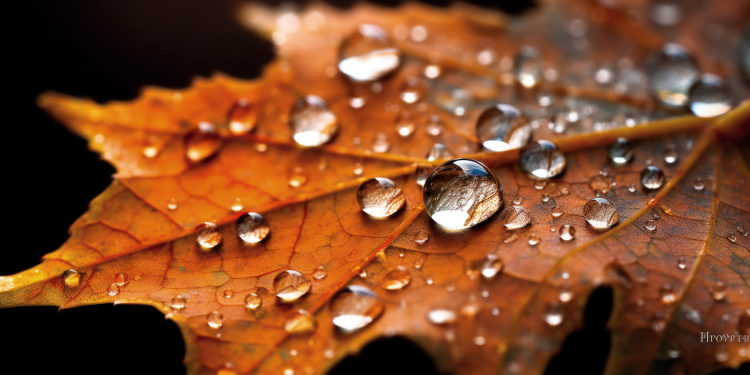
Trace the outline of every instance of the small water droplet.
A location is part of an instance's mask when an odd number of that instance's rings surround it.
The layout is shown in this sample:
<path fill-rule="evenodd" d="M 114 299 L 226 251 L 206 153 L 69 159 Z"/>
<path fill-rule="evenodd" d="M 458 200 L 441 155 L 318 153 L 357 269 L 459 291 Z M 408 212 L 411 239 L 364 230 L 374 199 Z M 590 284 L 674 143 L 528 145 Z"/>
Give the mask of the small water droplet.
<path fill-rule="evenodd" d="M 231 133 L 238 136 L 247 134 L 252 131 L 256 123 L 258 112 L 257 107 L 244 98 L 240 98 L 233 106 L 228 113 L 228 127 Z"/>
<path fill-rule="evenodd" d="M 608 229 L 618 222 L 619 218 L 619 214 L 617 208 L 607 199 L 597 197 L 592 199 L 585 204 L 583 211 L 584 217 L 591 226 L 596 229 Z"/>
<path fill-rule="evenodd" d="M 270 232 L 270 227 L 264 218 L 260 214 L 253 212 L 242 215 L 237 221 L 237 232 L 239 237 L 246 243 L 258 243 L 267 237 Z"/>
<path fill-rule="evenodd" d="M 442 71 L 441 67 L 436 65 L 429 65 L 424 68 L 424 74 L 426 78 L 433 79 L 437 78 L 441 75 Z"/>
<path fill-rule="evenodd" d="M 411 77 L 405 81 L 402 86 L 399 94 L 399 98 L 404 102 L 408 104 L 412 104 L 417 102 L 421 98 L 422 94 L 422 90 L 419 84 L 419 80 L 415 77 Z"/>
<path fill-rule="evenodd" d="M 684 269 L 687 267 L 686 258 L 682 257 L 681 256 L 678 260 L 677 264 L 678 268 L 683 269 Z"/>
<path fill-rule="evenodd" d="M 428 176 L 424 184 L 423 199 L 427 212 L 435 222 L 448 229 L 462 229 L 474 226 L 492 216 L 500 207 L 502 203 L 502 190 L 493 173 L 484 165 L 476 161 L 468 159 L 454 159 L 439 166 Z"/>
<path fill-rule="evenodd" d="M 540 190 L 544 189 L 548 183 L 548 180 L 536 180 L 534 185 L 535 189 Z"/>
<path fill-rule="evenodd" d="M 664 159 L 667 164 L 673 164 L 677 161 L 679 157 L 677 149 L 675 145 L 674 144 L 670 144 L 665 147 L 664 154 Z"/>
<path fill-rule="evenodd" d="M 318 280 L 324 279 L 328 274 L 328 273 L 327 269 L 323 266 L 320 266 L 316 268 L 313 273 L 313 277 Z"/>
<path fill-rule="evenodd" d="M 718 301 L 722 300 L 726 297 L 728 290 L 727 292 L 727 287 L 725 283 L 721 281 L 717 281 L 716 283 L 709 288 L 711 294 L 714 300 Z"/>
<path fill-rule="evenodd" d="M 454 158 L 455 154 L 442 144 L 440 143 L 435 143 L 426 156 L 428 161 L 434 161 L 439 159 Z"/>
<path fill-rule="evenodd" d="M 304 185 L 305 185 L 308 180 L 308 179 L 307 175 L 303 174 L 301 170 L 301 168 L 295 168 L 291 174 L 288 182 L 289 186 L 294 187 L 300 187 Z"/>
<path fill-rule="evenodd" d="M 526 209 L 522 206 L 512 206 L 505 209 L 502 213 L 501 218 L 503 221 L 506 228 L 511 229 L 516 229 L 521 228 L 527 225 L 531 222 L 531 216 Z"/>
<path fill-rule="evenodd" d="M 309 95 L 298 100 L 292 109 L 289 114 L 289 124 L 292 129 L 294 141 L 298 144 L 305 147 L 315 147 L 323 145 L 327 142 L 334 136 L 338 129 L 337 116 L 328 109 L 324 100 L 316 96 Z"/>
<path fill-rule="evenodd" d="M 172 211 L 178 208 L 178 203 L 177 205 L 176 199 L 173 198 L 168 202 L 167 207 L 170 211 Z"/>
<path fill-rule="evenodd" d="M 228 299 L 232 298 L 234 295 L 234 291 L 230 289 L 225 289 L 223 293 L 224 297 Z"/>
<path fill-rule="evenodd" d="M 681 20 L 683 16 L 682 10 L 679 4 L 666 1 L 656 1 L 652 3 L 649 14 L 652 21 L 657 24 L 663 26 L 673 26 L 678 24 Z"/>
<path fill-rule="evenodd" d="M 181 296 L 177 296 L 172 299 L 170 304 L 173 310 L 179 311 L 185 308 L 187 301 L 185 297 Z"/>
<path fill-rule="evenodd" d="M 206 320 L 209 327 L 214 329 L 218 329 L 222 327 L 224 322 L 224 318 L 223 314 L 217 311 L 213 311 L 206 316 Z"/>
<path fill-rule="evenodd" d="M 632 158 L 634 153 L 633 149 L 630 143 L 624 138 L 618 138 L 616 142 L 609 148 L 609 157 L 612 162 L 617 165 L 627 164 Z"/>
<path fill-rule="evenodd" d="M 245 308 L 249 311 L 253 311 L 258 309 L 262 304 L 262 299 L 260 295 L 259 294 L 255 292 L 251 292 L 246 296 L 244 300 Z"/>
<path fill-rule="evenodd" d="M 474 340 L 475 345 L 480 346 L 482 346 L 486 344 L 486 338 L 483 336 L 475 336 L 473 342 Z"/>
<path fill-rule="evenodd" d="M 517 238 L 518 240 L 518 236 L 516 233 L 512 233 L 504 239 L 503 242 L 507 244 L 510 243 L 514 242 Z"/>
<path fill-rule="evenodd" d="M 238 212 L 242 211 L 244 207 L 240 198 L 236 198 L 235 200 L 230 207 L 233 212 Z"/>
<path fill-rule="evenodd" d="M 664 284 L 660 289 L 660 294 L 662 303 L 669 304 L 675 302 L 677 297 L 676 296 L 671 285 L 669 284 Z"/>
<path fill-rule="evenodd" d="M 330 304 L 330 310 L 334 325 L 347 332 L 358 330 L 368 325 L 384 312 L 384 305 L 375 293 L 365 287 L 356 285 L 350 285 L 336 293 L 332 298 Z"/>
<path fill-rule="evenodd" d="M 77 271 L 73 269 L 68 269 L 62 273 L 61 277 L 65 287 L 70 288 L 74 288 L 79 286 L 81 278 L 81 274 Z"/>
<path fill-rule="evenodd" d="M 559 299 L 562 303 L 566 303 L 572 300 L 574 296 L 574 294 L 571 290 L 567 288 L 563 288 L 560 292 L 558 297 Z"/>
<path fill-rule="evenodd" d="M 570 190 L 566 187 L 562 187 L 560 190 L 560 194 L 563 196 L 570 194 Z"/>
<path fill-rule="evenodd" d="M 411 121 L 406 119 L 402 119 L 397 125 L 397 130 L 398 134 L 402 137 L 407 137 L 414 133 L 414 132 L 416 128 L 415 123 Z"/>
<path fill-rule="evenodd" d="M 414 241 L 419 245 L 424 245 L 429 239 L 429 233 L 425 230 L 420 230 L 415 236 Z"/>
<path fill-rule="evenodd" d="M 484 110 L 477 121 L 477 136 L 484 147 L 492 151 L 502 151 L 516 148 L 520 148 L 526 145 L 531 135 L 531 129 L 526 122 L 518 109 L 512 105 L 504 104 L 497 104 Z"/>
<path fill-rule="evenodd" d="M 120 293 L 120 289 L 117 285 L 113 283 L 114 284 L 110 284 L 108 288 L 108 295 L 111 296 L 115 296 L 119 294 Z"/>
<path fill-rule="evenodd" d="M 255 149 L 259 152 L 261 152 L 261 153 L 266 151 L 268 147 L 267 144 L 263 143 L 258 143 L 255 145 Z"/>
<path fill-rule="evenodd" d="M 213 124 L 206 122 L 200 122 L 197 129 L 187 135 L 185 139 L 185 146 L 187 158 L 193 162 L 199 162 L 207 158 L 215 153 L 221 145 L 221 139 L 217 132 L 215 127 Z"/>
<path fill-rule="evenodd" d="M 543 315 L 543 320 L 549 325 L 554 327 L 559 325 L 563 322 L 564 318 L 562 309 L 560 307 L 558 303 L 553 303 L 548 305 Z"/>
<path fill-rule="evenodd" d="M 655 221 L 651 220 L 647 220 L 645 223 L 645 228 L 650 231 L 654 231 L 656 228 L 657 227 Z"/>
<path fill-rule="evenodd" d="M 565 114 L 561 113 L 555 116 L 554 121 L 548 122 L 548 128 L 555 133 L 560 134 L 564 133 L 567 129 L 569 120 L 567 118 Z"/>
<path fill-rule="evenodd" d="M 304 310 L 294 310 L 287 318 L 284 324 L 285 331 L 291 334 L 298 335 L 305 335 L 313 332 L 317 328 L 317 324 L 312 314 Z"/>
<path fill-rule="evenodd" d="M 396 269 L 392 270 L 386 274 L 381 282 L 381 286 L 385 289 L 390 290 L 399 290 L 403 288 L 409 284 L 412 278 L 411 274 L 408 269 L 403 267 L 399 267 Z"/>
<path fill-rule="evenodd" d="M 389 216 L 395 213 L 404 205 L 405 201 L 404 195 L 401 189 L 391 180 L 384 178 L 374 178 L 364 182 L 357 191 L 357 201 L 364 212 L 371 216 L 380 218 Z"/>
<path fill-rule="evenodd" d="M 680 45 L 675 43 L 667 43 L 658 51 L 653 55 L 648 64 L 647 70 L 651 85 L 651 91 L 655 98 L 668 106 L 677 107 L 681 107 L 687 104 L 688 100 L 688 93 L 690 88 L 699 78 L 700 72 L 694 59 L 686 49 Z"/>
<path fill-rule="evenodd" d="M 512 200 L 515 205 L 520 205 L 523 200 L 524 199 L 520 196 L 516 195 L 517 196 L 514 196 Z"/>
<path fill-rule="evenodd" d="M 340 61 L 338 65 L 340 71 L 352 80 L 358 82 L 369 82 L 377 80 L 396 70 L 400 63 L 400 52 L 395 48 L 384 30 L 377 26 L 368 24 L 361 24 L 357 30 L 342 41 L 339 52 Z"/>
<path fill-rule="evenodd" d="M 567 241 L 573 240 L 575 237 L 575 229 L 573 226 L 569 225 L 564 225 L 559 228 L 559 236 L 562 240 Z"/>
<path fill-rule="evenodd" d="M 521 168 L 535 179 L 543 179 L 555 177 L 560 174 L 564 170 L 566 162 L 564 156 L 553 143 L 545 140 L 538 140 L 530 143 L 521 149 L 519 157 Z"/>
<path fill-rule="evenodd" d="M 689 91 L 689 105 L 691 110 L 696 116 L 703 117 L 713 117 L 721 115 L 729 111 L 732 105 L 732 95 L 729 87 L 721 77 L 711 74 L 704 74 L 698 81 L 693 84 Z"/>
<path fill-rule="evenodd" d="M 355 163 L 353 173 L 358 176 L 363 174 L 364 171 L 363 166 L 361 163 Z"/>
<path fill-rule="evenodd" d="M 703 182 L 702 178 L 698 177 L 693 182 L 693 187 L 696 191 L 700 191 L 704 190 L 705 186 L 704 182 Z"/>
<path fill-rule="evenodd" d="M 372 150 L 376 153 L 384 153 L 389 150 L 391 145 L 385 133 L 378 133 L 373 143 Z"/>
<path fill-rule="evenodd" d="M 549 202 L 551 198 L 548 194 L 543 194 L 541 199 L 543 203 L 544 202 Z"/>
<path fill-rule="evenodd" d="M 529 241 L 528 241 L 530 245 L 534 246 L 540 243 L 541 242 L 541 238 L 538 234 L 534 233 L 529 236 Z"/>
<path fill-rule="evenodd" d="M 360 97 L 353 97 L 349 99 L 349 104 L 351 107 L 356 109 L 361 108 L 365 105 L 366 102 L 364 98 Z"/>
<path fill-rule="evenodd" d="M 734 243 L 735 242 L 737 241 L 737 237 L 735 233 L 730 233 L 727 237 L 728 240 Z"/>
<path fill-rule="evenodd" d="M 222 240 L 222 236 L 218 228 L 214 223 L 206 222 L 202 224 L 197 226 L 195 230 L 196 237 L 196 241 L 202 250 L 207 251 L 212 249 L 220 244 Z"/>
<path fill-rule="evenodd" d="M 442 119 L 438 116 L 431 116 L 429 121 L 425 129 L 426 133 L 431 136 L 436 137 L 442 134 L 443 130 Z"/>
<path fill-rule="evenodd" d="M 427 312 L 427 318 L 431 323 L 439 325 L 456 323 L 457 319 L 457 315 L 455 311 L 446 309 L 437 309 Z"/>
<path fill-rule="evenodd" d="M 483 258 L 467 261 L 464 266 L 465 273 L 471 280 L 476 279 L 479 275 L 488 280 L 493 278 L 502 270 L 503 264 L 499 259 L 495 258 L 486 257 Z"/>
<path fill-rule="evenodd" d="M 565 213 L 557 206 L 556 206 L 551 209 L 550 214 L 555 218 L 557 218 L 563 215 Z"/>
<path fill-rule="evenodd" d="M 123 273 L 119 273 L 114 276 L 113 280 L 113 284 L 121 287 L 126 285 L 126 284 L 130 282 L 130 279 L 127 274 Z"/>
<path fill-rule="evenodd" d="M 412 28 L 410 32 L 410 36 L 413 41 L 418 42 L 423 42 L 427 39 L 428 35 L 428 31 L 425 27 L 421 25 L 417 25 Z"/>
<path fill-rule="evenodd" d="M 747 237 L 749 233 L 748 232 L 743 226 L 737 226 L 736 231 L 742 235 L 746 237 Z"/>
<path fill-rule="evenodd" d="M 276 295 L 282 302 L 287 303 L 294 302 L 306 294 L 310 290 L 311 284 L 310 280 L 306 278 L 303 274 L 293 270 L 286 270 L 277 275 L 274 280 L 273 285 Z"/>
<path fill-rule="evenodd" d="M 518 53 L 515 58 L 514 64 L 515 72 L 515 77 L 518 83 L 523 87 L 530 88 L 536 85 L 541 81 L 542 75 L 542 66 L 538 50 L 536 48 L 529 46 L 524 46 Z"/>
<path fill-rule="evenodd" d="M 653 190 L 661 187 L 664 182 L 665 177 L 663 172 L 658 168 L 654 166 L 649 166 L 644 168 L 640 175 L 641 184 L 647 189 Z"/>

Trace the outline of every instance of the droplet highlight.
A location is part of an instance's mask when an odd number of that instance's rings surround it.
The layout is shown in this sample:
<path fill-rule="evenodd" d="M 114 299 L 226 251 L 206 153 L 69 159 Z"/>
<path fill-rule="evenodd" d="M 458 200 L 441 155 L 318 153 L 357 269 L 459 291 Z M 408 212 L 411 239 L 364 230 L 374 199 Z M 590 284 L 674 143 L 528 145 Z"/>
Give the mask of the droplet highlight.
<path fill-rule="evenodd" d="M 653 166 L 648 166 L 643 169 L 640 175 L 641 184 L 644 188 L 652 190 L 659 189 L 663 185 L 665 178 L 663 171 L 657 167 Z"/>
<path fill-rule="evenodd" d="M 277 275 L 274 280 L 273 285 L 276 295 L 282 302 L 287 303 L 294 302 L 306 294 L 310 290 L 311 282 L 302 273 L 292 270 L 286 270 Z"/>
<path fill-rule="evenodd" d="M 220 244 L 222 240 L 222 236 L 218 228 L 214 223 L 206 222 L 196 227 L 195 231 L 196 235 L 196 241 L 202 250 L 208 251 L 214 248 Z"/>
<path fill-rule="evenodd" d="M 237 231 L 238 235 L 244 242 L 253 244 L 261 241 L 267 237 L 270 232 L 270 227 L 264 218 L 260 214 L 253 212 L 242 215 L 237 221 Z"/>
<path fill-rule="evenodd" d="M 365 181 L 360 187 L 357 192 L 357 201 L 363 211 L 369 215 L 374 217 L 381 218 L 391 216 L 404 206 L 405 198 L 401 189 L 390 179 L 378 177 Z"/>
<path fill-rule="evenodd" d="M 562 173 L 566 165 L 566 161 L 563 153 L 559 151 L 554 143 L 544 140 L 539 140 L 530 143 L 521 149 L 519 157 L 521 169 L 529 174 L 532 178 L 539 179 L 543 179 L 552 178 Z"/>
<path fill-rule="evenodd" d="M 336 115 L 328 109 L 324 100 L 319 97 L 310 95 L 298 100 L 292 109 L 289 115 L 289 124 L 293 132 L 293 138 L 298 145 L 305 147 L 315 147 L 320 146 L 328 142 L 336 133 L 338 129 L 338 121 Z"/>
<path fill-rule="evenodd" d="M 616 207 L 607 199 L 597 197 L 592 199 L 585 204 L 583 211 L 584 217 L 591 226 L 596 229 L 608 229 L 618 222 L 619 218 L 619 213 Z"/>
<path fill-rule="evenodd" d="M 336 293 L 332 298 L 330 304 L 330 310 L 334 325 L 346 332 L 356 331 L 368 325 L 381 315 L 384 310 L 384 306 L 375 293 L 365 287 L 356 285 L 351 285 Z"/>

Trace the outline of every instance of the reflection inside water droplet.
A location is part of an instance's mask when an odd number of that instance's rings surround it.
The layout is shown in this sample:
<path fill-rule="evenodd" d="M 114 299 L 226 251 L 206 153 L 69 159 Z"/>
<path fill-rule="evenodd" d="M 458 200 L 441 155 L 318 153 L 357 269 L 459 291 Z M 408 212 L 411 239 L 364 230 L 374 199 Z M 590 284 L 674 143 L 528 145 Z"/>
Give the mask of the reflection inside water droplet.
<path fill-rule="evenodd" d="M 574 239 L 575 237 L 575 229 L 573 226 L 569 225 L 564 225 L 559 228 L 559 237 L 564 241 L 569 241 Z"/>
<path fill-rule="evenodd" d="M 310 280 L 300 273 L 293 270 L 287 270 L 278 274 L 274 280 L 273 286 L 277 297 L 283 302 L 287 303 L 295 301 L 304 295 L 310 290 L 311 284 Z"/>
<path fill-rule="evenodd" d="M 289 124 L 292 129 L 295 142 L 300 145 L 306 147 L 317 147 L 327 142 L 334 136 L 338 129 L 337 116 L 328 109 L 324 100 L 316 96 L 309 95 L 298 100 L 289 115 Z"/>
<path fill-rule="evenodd" d="M 529 224 L 531 220 L 531 216 L 527 210 L 522 206 L 511 206 L 506 209 L 502 212 L 501 218 L 506 228 L 511 229 L 516 229 L 521 228 Z"/>
<path fill-rule="evenodd" d="M 594 229 L 606 229 L 611 227 L 619 221 L 619 214 L 617 209 L 609 200 L 602 198 L 594 198 L 587 202 L 583 209 L 583 213 L 586 220 Z"/>
<path fill-rule="evenodd" d="M 721 115 L 727 112 L 731 109 L 732 101 L 732 97 L 730 89 L 723 79 L 718 76 L 711 74 L 704 74 L 699 80 L 692 85 L 689 92 L 689 105 L 691 110 L 696 116 L 703 117 L 713 117 Z"/>
<path fill-rule="evenodd" d="M 252 292 L 247 295 L 244 300 L 245 308 L 250 311 L 258 309 L 261 305 L 262 303 L 262 299 L 260 295 L 255 292 Z"/>
<path fill-rule="evenodd" d="M 77 271 L 73 269 L 68 269 L 62 273 L 61 277 L 66 288 L 74 288 L 79 286 L 81 278 L 81 274 Z"/>
<path fill-rule="evenodd" d="M 553 143 L 545 140 L 537 140 L 522 148 L 519 157 L 521 169 L 528 173 L 532 178 L 539 179 L 545 179 L 554 177 L 560 174 L 564 170 L 566 162 L 564 156 Z"/>
<path fill-rule="evenodd" d="M 642 170 L 640 175 L 641 183 L 646 189 L 650 189 L 652 190 L 660 188 L 664 182 L 665 177 L 663 172 L 658 168 L 654 166 L 648 166 Z"/>
<path fill-rule="evenodd" d="M 686 49 L 680 45 L 675 43 L 667 43 L 662 48 L 654 54 L 648 64 L 647 70 L 649 78 L 651 82 L 651 91 L 654 96 L 667 106 L 680 107 L 686 105 L 688 101 L 688 92 L 691 86 L 698 80 L 700 72 L 694 59 Z"/>
<path fill-rule="evenodd" d="M 392 44 L 384 30 L 377 26 L 363 23 L 356 31 L 343 40 L 339 51 L 340 61 L 338 65 L 340 71 L 354 81 L 362 82 L 375 81 L 396 70 L 400 63 L 400 53 Z"/>
<path fill-rule="evenodd" d="M 362 286 L 354 285 L 350 285 L 335 294 L 330 303 L 330 310 L 334 325 L 347 332 L 358 330 L 368 325 L 378 317 L 384 311 L 384 306 L 375 293 Z"/>
<path fill-rule="evenodd" d="M 409 284 L 412 278 L 411 274 L 407 268 L 401 267 L 398 268 L 390 271 L 386 274 L 381 282 L 381 286 L 385 289 L 390 290 L 399 290 L 403 288 Z"/>
<path fill-rule="evenodd" d="M 217 311 L 213 311 L 206 316 L 206 320 L 209 327 L 214 329 L 218 329 L 222 327 L 224 322 L 224 318 L 223 314 Z"/>
<path fill-rule="evenodd" d="M 240 238 L 247 243 L 258 243 L 267 237 L 270 232 L 270 227 L 264 218 L 258 213 L 251 212 L 241 216 L 237 221 L 237 231 Z"/>
<path fill-rule="evenodd" d="M 618 138 L 616 142 L 609 148 L 609 157 L 612 162 L 617 165 L 627 164 L 632 158 L 634 152 L 632 147 L 628 141 L 624 138 Z"/>
<path fill-rule="evenodd" d="M 480 141 L 485 148 L 494 151 L 502 151 L 514 148 L 519 148 L 526 145 L 531 135 L 531 126 L 525 125 L 525 121 L 519 110 L 515 107 L 507 104 L 497 104 L 484 110 L 477 121 L 477 134 Z"/>
<path fill-rule="evenodd" d="M 371 216 L 379 218 L 390 216 L 399 210 L 404 205 L 405 201 L 404 195 L 401 189 L 392 181 L 386 178 L 375 178 L 366 181 L 361 185 L 357 192 L 357 201 L 364 212 Z"/>
<path fill-rule="evenodd" d="M 206 222 L 196 227 L 195 231 L 196 235 L 196 241 L 202 250 L 207 251 L 212 249 L 220 244 L 222 240 L 222 236 L 218 228 L 214 223 Z"/>

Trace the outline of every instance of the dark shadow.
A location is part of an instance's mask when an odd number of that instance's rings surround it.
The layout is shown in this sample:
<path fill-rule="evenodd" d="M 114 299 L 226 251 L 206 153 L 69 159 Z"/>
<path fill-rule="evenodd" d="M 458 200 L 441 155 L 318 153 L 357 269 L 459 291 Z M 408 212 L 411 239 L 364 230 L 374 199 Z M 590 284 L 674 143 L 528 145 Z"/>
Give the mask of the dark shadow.
<path fill-rule="evenodd" d="M 613 307 L 613 294 L 611 288 L 601 287 L 593 291 L 590 296 L 584 311 L 583 328 L 570 334 L 564 342 L 560 352 L 550 361 L 545 372 L 546 375 L 575 373 L 579 375 L 590 374 L 602 375 L 610 349 L 610 333 L 606 326 Z"/>
<path fill-rule="evenodd" d="M 421 374 L 426 375 L 439 374 L 434 363 L 427 353 L 411 341 L 401 336 L 377 339 L 368 344 L 356 355 L 347 356 L 328 372 L 328 375 L 344 375 L 351 374 L 366 375 L 373 374 L 404 375 Z"/>
<path fill-rule="evenodd" d="M 737 369 L 723 369 L 712 373 L 711 375 L 731 375 L 750 374 L 750 362 L 745 362 Z"/>

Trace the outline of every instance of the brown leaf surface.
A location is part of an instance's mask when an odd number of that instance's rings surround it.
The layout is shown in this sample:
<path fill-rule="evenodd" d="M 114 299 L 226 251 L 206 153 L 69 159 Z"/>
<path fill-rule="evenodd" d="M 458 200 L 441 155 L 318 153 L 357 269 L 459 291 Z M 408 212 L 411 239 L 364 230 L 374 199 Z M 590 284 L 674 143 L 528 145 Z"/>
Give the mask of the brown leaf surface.
<path fill-rule="evenodd" d="M 280 12 L 257 5 L 242 9 L 239 18 L 276 41 L 279 57 L 256 82 L 241 81 L 221 75 L 198 80 L 187 90 L 148 88 L 134 102 L 100 104 L 55 93 L 43 94 L 38 103 L 117 167 L 116 179 L 71 227 L 71 238 L 35 268 L 0 279 L 0 306 L 55 305 L 64 308 L 100 303 L 140 303 L 157 307 L 180 326 L 188 346 L 186 361 L 190 373 L 277 373 L 282 369 L 318 374 L 379 335 L 407 335 L 429 351 L 443 368 L 468 373 L 541 373 L 569 333 L 581 324 L 582 312 L 591 291 L 602 284 L 615 288 L 615 307 L 610 323 L 614 341 L 606 372 L 631 374 L 679 366 L 698 372 L 737 366 L 748 358 L 747 342 L 701 343 L 701 332 L 748 335 L 750 239 L 737 227 L 750 228 L 750 193 L 747 155 L 728 142 L 747 136 L 750 113 L 748 102 L 716 120 L 665 112 L 638 87 L 622 92 L 596 84 L 569 46 L 554 42 L 550 19 L 582 17 L 598 27 L 584 58 L 603 63 L 627 51 L 638 62 L 661 44 L 660 35 L 625 18 L 622 12 L 586 2 L 554 2 L 526 19 L 526 28 L 510 28 L 502 15 L 460 4 L 442 11 L 410 3 L 394 11 L 363 4 L 345 12 L 317 4 L 297 14 L 301 30 L 286 35 L 277 29 Z M 541 90 L 584 99 L 607 117 L 624 110 L 650 114 L 651 122 L 629 127 L 582 122 L 559 135 L 543 125 L 534 130 L 534 139 L 552 139 L 567 155 L 566 173 L 540 188 L 514 165 L 519 151 L 483 152 L 475 136 L 476 119 L 489 102 L 508 101 L 535 113 L 540 109 L 532 92 L 519 90 L 497 57 L 513 55 L 524 43 L 537 45 L 551 66 L 572 76 L 544 84 Z M 492 168 L 502 186 L 506 208 L 517 196 L 533 218 L 529 226 L 507 230 L 498 214 L 474 228 L 458 232 L 445 232 L 426 215 L 414 173 L 419 164 L 440 164 L 424 158 L 437 141 L 455 153 L 482 161 Z M 396 34 L 400 27 L 422 25 L 430 32 L 425 42 L 395 37 L 405 61 L 376 94 L 369 85 L 352 85 L 336 71 L 339 41 L 362 23 L 375 23 Z M 298 97 L 312 94 L 324 98 L 339 120 L 339 133 L 329 144 L 313 149 L 298 149 L 287 124 L 290 107 Z M 345 335 L 333 325 L 329 300 L 347 285 L 363 285 L 376 292 L 384 312 L 363 330 Z M 405 191 L 406 207 L 387 219 L 374 220 L 361 211 L 354 196 L 361 182 L 374 177 L 390 177 Z M 583 205 L 595 195 L 591 180 L 604 181 L 610 190 L 602 194 L 619 208 L 620 222 L 605 233 L 592 229 L 583 218 Z M 290 305 L 278 302 L 274 293 L 273 278 L 287 270 L 299 271 L 311 281 L 311 291 Z M 235 220 L 244 212 L 261 212 L 271 227 L 269 238 L 248 246 L 238 238 Z M 421 75 L 426 64 L 438 64 L 444 71 L 437 80 L 419 79 L 423 100 L 411 105 L 397 99 L 407 78 Z M 217 152 L 196 162 L 185 155 L 202 122 L 214 124 L 218 131 L 208 144 Z M 620 136 L 633 141 L 635 161 L 619 168 L 607 165 L 607 146 Z M 661 167 L 668 181 L 657 193 L 629 189 L 647 164 Z M 224 241 L 210 253 L 198 250 L 193 230 L 204 221 L 218 224 Z M 284 325 L 299 309 L 313 314 L 317 327 L 311 335 L 289 335 Z M 456 115 L 446 97 L 457 87 L 471 94 L 465 115 Z M 409 274 L 411 283 L 398 291 L 381 286 L 391 270 Z M 475 275 L 489 257 L 503 262 L 502 272 L 489 281 Z M 427 313 L 437 308 L 455 312 L 458 319 L 444 326 L 428 322 Z M 720 55 L 706 54 L 700 61 L 708 70 L 733 74 Z M 65 287 L 59 275 L 73 267 L 83 276 L 78 287 Z M 243 299 L 252 291 L 264 295 L 261 308 L 248 312 Z M 404 138 L 395 129 L 407 112 L 417 129 Z M 245 102 L 242 118 L 254 131 L 237 133 L 230 126 Z M 678 163 L 666 165 L 662 156 L 667 145 L 678 145 Z M 560 241 L 558 229 L 564 224 L 577 228 L 574 241 Z M 711 15 L 732 25 L 744 20 L 711 8 Z M 370 149 L 383 133 L 391 145 L 385 154 Z M 476 53 L 485 50 L 493 52 L 493 64 L 479 64 Z M 215 310 L 225 318 L 219 329 L 206 324 Z M 179 295 L 187 299 L 184 309 L 172 309 L 172 300 Z M 366 104 L 360 109 L 349 105 L 351 97 L 362 97 Z M 424 130 L 436 121 L 443 130 L 438 136 Z M 423 245 L 414 241 L 422 230 L 430 235 Z M 320 265 L 327 270 L 324 278 L 312 277 Z M 701 191 L 693 187 L 698 177 L 706 184 Z M 647 220 L 655 221 L 656 230 L 645 229 Z M 529 244 L 531 235 L 540 237 L 539 244 Z M 713 299 L 723 284 L 725 295 Z M 555 206 L 563 216 L 550 215 Z"/>

